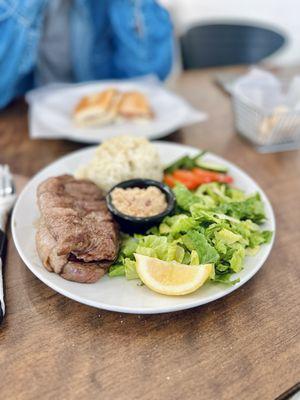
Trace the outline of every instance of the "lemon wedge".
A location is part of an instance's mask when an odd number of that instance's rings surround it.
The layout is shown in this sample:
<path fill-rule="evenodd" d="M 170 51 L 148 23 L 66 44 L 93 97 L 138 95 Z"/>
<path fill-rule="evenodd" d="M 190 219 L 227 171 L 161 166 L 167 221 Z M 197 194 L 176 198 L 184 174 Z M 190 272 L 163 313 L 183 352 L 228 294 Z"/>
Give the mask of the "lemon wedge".
<path fill-rule="evenodd" d="M 213 272 L 213 264 L 193 265 L 187 265 L 178 263 L 174 261 L 170 262 L 163 261 L 158 259 L 138 254 L 135 254 L 137 271 L 139 277 L 146 286 L 156 292 L 167 295 L 183 295 L 194 292 L 196 290 L 201 287 Z"/>

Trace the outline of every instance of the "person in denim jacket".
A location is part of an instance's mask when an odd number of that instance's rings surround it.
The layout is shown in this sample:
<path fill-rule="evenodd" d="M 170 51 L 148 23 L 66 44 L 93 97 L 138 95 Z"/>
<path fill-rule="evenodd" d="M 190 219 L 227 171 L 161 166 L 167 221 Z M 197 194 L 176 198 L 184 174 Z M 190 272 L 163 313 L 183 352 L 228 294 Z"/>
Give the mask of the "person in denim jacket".
<path fill-rule="evenodd" d="M 167 11 L 154 0 L 0 0 L 0 107 L 4 107 L 15 97 L 34 87 L 52 82 L 74 82 L 113 78 L 126 78 L 153 73 L 161 79 L 165 78 L 171 69 L 173 52 L 172 25 Z"/>

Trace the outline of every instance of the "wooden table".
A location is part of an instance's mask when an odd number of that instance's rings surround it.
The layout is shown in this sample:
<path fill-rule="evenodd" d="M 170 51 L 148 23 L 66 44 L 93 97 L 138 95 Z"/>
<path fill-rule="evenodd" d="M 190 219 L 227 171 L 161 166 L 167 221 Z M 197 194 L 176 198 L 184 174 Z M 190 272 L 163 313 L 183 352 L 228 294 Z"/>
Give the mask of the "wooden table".
<path fill-rule="evenodd" d="M 14 260 L 13 266 L 6 271 L 6 291 L 7 315 L 0 332 L 0 399 L 18 399 L 140 399 L 146 400 L 225 399 L 274 399 L 300 380 L 300 283 L 300 229 L 300 151 L 263 155 L 259 154 L 235 133 L 230 99 L 213 81 L 214 70 L 203 70 L 184 74 L 179 80 L 177 88 L 193 105 L 208 112 L 209 118 L 206 122 L 190 127 L 170 136 L 169 140 L 208 149 L 234 162 L 246 171 L 264 188 L 274 207 L 277 221 L 277 234 L 274 248 L 264 267 L 245 286 L 224 298 L 207 305 L 186 311 L 161 315 L 144 316 L 120 314 L 99 310 L 79 304 L 56 293 L 34 277 L 17 256 L 10 239 L 8 257 Z M 14 172 L 28 177 L 53 160 L 83 146 L 65 141 L 31 141 L 28 136 L 27 107 L 19 100 L 0 114 L 0 163 L 9 163 Z"/>

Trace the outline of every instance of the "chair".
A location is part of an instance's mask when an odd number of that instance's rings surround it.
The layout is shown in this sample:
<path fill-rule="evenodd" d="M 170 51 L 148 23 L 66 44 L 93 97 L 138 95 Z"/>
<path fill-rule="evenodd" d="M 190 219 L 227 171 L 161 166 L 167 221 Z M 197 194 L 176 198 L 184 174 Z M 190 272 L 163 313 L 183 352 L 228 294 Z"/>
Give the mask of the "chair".
<path fill-rule="evenodd" d="M 221 66 L 239 64 L 252 64 L 258 62 L 274 53 L 283 46 L 286 41 L 285 37 L 281 34 L 272 30 L 256 26 L 231 24 L 210 24 L 208 25 L 201 25 L 190 28 L 180 39 L 180 44 L 183 62 L 183 66 L 185 70 L 216 66 Z"/>

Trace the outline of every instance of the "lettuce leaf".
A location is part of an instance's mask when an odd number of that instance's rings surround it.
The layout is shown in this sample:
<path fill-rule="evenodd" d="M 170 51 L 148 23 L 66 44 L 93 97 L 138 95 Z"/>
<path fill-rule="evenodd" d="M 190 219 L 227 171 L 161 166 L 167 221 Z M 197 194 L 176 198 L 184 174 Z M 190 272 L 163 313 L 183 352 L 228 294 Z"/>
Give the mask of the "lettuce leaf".
<path fill-rule="evenodd" d="M 191 253 L 190 265 L 199 265 L 200 263 L 199 257 L 198 254 L 196 250 L 192 250 Z"/>
<path fill-rule="evenodd" d="M 169 241 L 166 236 L 162 236 L 148 235 L 139 240 L 139 244 L 136 249 L 136 253 L 160 259 L 166 261 L 176 261 L 180 263 L 183 261 L 185 255 L 185 251 L 183 247 L 179 245 L 176 241 Z"/>
<path fill-rule="evenodd" d="M 216 274 L 214 278 L 212 279 L 214 282 L 226 284 L 227 285 L 232 286 L 239 282 L 241 280 L 238 278 L 234 280 L 231 280 L 232 274 L 230 273 L 220 275 Z"/>
<path fill-rule="evenodd" d="M 235 201 L 228 203 L 224 203 L 219 206 L 219 211 L 227 215 L 231 216 L 240 220 L 245 220 L 249 219 L 256 223 L 260 223 L 264 222 L 265 218 L 264 207 L 259 195 L 258 193 L 253 196 L 247 198 L 246 200 L 237 202 Z"/>
<path fill-rule="evenodd" d="M 128 258 L 125 258 L 124 263 L 125 269 L 125 273 L 126 279 L 130 280 L 134 279 L 138 279 L 139 277 L 136 270 L 136 263 L 135 261 Z"/>
<path fill-rule="evenodd" d="M 135 238 L 128 235 L 124 235 L 123 238 L 120 251 L 125 257 L 129 257 L 133 255 L 138 245 L 138 240 Z"/>
<path fill-rule="evenodd" d="M 215 233 L 215 238 L 220 241 L 226 244 L 230 245 L 236 242 L 239 242 L 244 239 L 243 238 L 241 235 L 234 233 L 231 230 L 223 228 L 221 230 Z"/>
<path fill-rule="evenodd" d="M 245 256 L 245 248 L 240 245 L 234 252 L 230 260 L 230 267 L 232 271 L 237 272 L 241 271 L 243 264 L 243 263 Z"/>
<path fill-rule="evenodd" d="M 125 276 L 125 265 L 123 264 L 115 264 L 111 266 L 108 273 L 110 277 Z"/>
<path fill-rule="evenodd" d="M 254 248 L 261 244 L 268 243 L 270 242 L 273 235 L 274 234 L 270 231 L 255 231 L 257 232 L 253 232 L 249 238 L 249 246 L 252 248 Z"/>
<path fill-rule="evenodd" d="M 166 259 L 168 251 L 168 242 L 167 237 L 163 236 L 153 235 L 147 235 L 149 236 L 145 236 L 139 240 L 139 243 L 136 249 L 136 253 L 146 255 L 146 256 L 158 258 L 164 260 Z"/>
<path fill-rule="evenodd" d="M 210 263 L 214 263 L 218 261 L 219 257 L 218 253 L 215 248 L 211 245 L 209 243 L 203 234 L 197 231 L 193 230 L 182 236 L 182 241 L 185 246 L 190 252 L 194 249 L 197 253 L 199 258 L 199 263 L 203 264 Z"/>
<path fill-rule="evenodd" d="M 174 193 L 176 198 L 177 205 L 182 209 L 186 211 L 189 211 L 191 205 L 200 201 L 197 195 L 196 195 L 185 187 L 185 186 L 181 184 L 177 184 L 173 190 Z"/>
<path fill-rule="evenodd" d="M 184 214 L 181 214 L 170 217 L 166 217 L 164 220 L 163 224 L 160 225 L 159 231 L 161 234 L 166 233 L 170 233 L 174 234 L 182 232 L 187 232 L 192 229 L 196 228 L 198 225 L 197 221 L 195 219 Z"/>
<path fill-rule="evenodd" d="M 182 263 L 185 255 L 185 251 L 183 247 L 174 242 L 174 243 L 169 244 L 167 254 L 166 261 L 175 261 L 179 263 Z"/>

